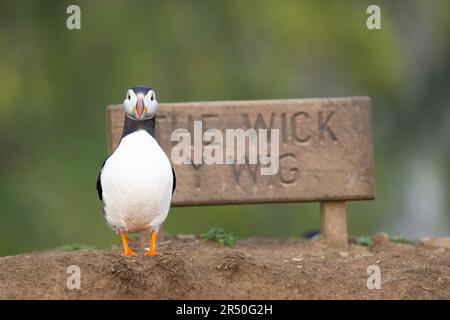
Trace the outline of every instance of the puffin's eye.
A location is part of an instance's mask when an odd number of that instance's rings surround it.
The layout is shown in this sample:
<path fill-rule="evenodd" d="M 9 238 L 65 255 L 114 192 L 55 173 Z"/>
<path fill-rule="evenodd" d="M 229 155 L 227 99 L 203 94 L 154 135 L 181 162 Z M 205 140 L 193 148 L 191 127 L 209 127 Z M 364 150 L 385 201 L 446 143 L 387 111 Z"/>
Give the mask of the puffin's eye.
<path fill-rule="evenodd" d="M 153 92 L 151 95 L 151 101 L 155 100 L 154 99 Z"/>
<path fill-rule="evenodd" d="M 128 100 L 131 100 L 130 94 L 128 92 Z"/>

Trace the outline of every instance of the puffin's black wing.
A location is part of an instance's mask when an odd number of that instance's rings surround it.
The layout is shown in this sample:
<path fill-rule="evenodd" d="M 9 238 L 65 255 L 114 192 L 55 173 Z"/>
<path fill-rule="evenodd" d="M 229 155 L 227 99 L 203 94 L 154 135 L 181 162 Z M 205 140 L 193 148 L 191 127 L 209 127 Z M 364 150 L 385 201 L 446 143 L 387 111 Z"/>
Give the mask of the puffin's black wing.
<path fill-rule="evenodd" d="M 176 177 L 175 172 L 172 166 L 173 179 L 172 194 L 172 196 L 176 188 Z"/>
<path fill-rule="evenodd" d="M 107 157 L 104 161 L 101 168 L 97 179 L 97 183 L 96 185 L 98 194 L 100 201 L 103 201 L 102 193 L 101 176 L 102 171 L 104 166 L 106 162 L 109 157 Z"/>

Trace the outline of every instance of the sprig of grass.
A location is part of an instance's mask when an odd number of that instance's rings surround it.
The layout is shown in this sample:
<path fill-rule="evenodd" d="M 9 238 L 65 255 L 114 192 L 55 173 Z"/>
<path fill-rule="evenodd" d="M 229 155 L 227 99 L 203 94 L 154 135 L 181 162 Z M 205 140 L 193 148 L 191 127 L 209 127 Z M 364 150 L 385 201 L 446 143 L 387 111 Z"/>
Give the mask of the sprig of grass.
<path fill-rule="evenodd" d="M 233 246 L 235 243 L 237 239 L 235 235 L 234 234 L 230 232 L 226 232 L 223 228 L 219 228 L 213 227 L 214 228 L 210 228 L 206 234 L 202 235 L 205 239 L 213 241 L 223 246 Z"/>
<path fill-rule="evenodd" d="M 415 244 L 416 241 L 414 240 L 408 239 L 404 237 L 401 233 L 396 233 L 398 234 L 394 234 L 391 239 L 392 242 L 402 243 L 411 244 Z"/>
<path fill-rule="evenodd" d="M 73 243 L 75 244 L 68 244 L 57 247 L 55 250 L 68 251 L 74 251 L 88 249 L 95 249 L 95 246 L 91 245 L 82 244 L 78 243 Z"/>
<path fill-rule="evenodd" d="M 369 246 L 369 247 L 373 245 L 373 241 L 371 237 L 369 236 L 360 236 L 356 238 L 355 242 L 359 245 L 365 246 Z"/>

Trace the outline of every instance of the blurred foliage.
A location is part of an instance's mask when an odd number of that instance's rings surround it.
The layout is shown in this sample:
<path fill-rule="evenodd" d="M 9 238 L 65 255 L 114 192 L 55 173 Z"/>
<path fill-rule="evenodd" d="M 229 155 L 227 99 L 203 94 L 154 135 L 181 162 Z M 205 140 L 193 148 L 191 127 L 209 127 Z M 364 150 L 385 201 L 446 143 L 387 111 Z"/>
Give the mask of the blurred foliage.
<path fill-rule="evenodd" d="M 356 244 L 364 246 L 369 246 L 369 247 L 373 245 L 373 241 L 371 236 L 358 236 L 355 240 Z"/>
<path fill-rule="evenodd" d="M 439 214 L 448 217 L 440 225 L 449 230 L 448 211 L 442 212 L 448 208 L 450 148 L 450 90 L 450 2 L 445 0 L 425 1 L 255 1 L 112 1 L 106 0 L 84 1 L 0 1 L 0 256 L 79 242 L 105 246 L 119 240 L 104 224 L 94 185 L 106 152 L 105 105 L 122 101 L 127 88 L 137 84 L 148 84 L 157 90 L 159 101 L 180 101 L 318 97 L 368 95 L 373 101 L 377 201 L 349 203 L 350 232 L 354 234 L 367 234 L 383 229 L 390 231 L 409 217 L 404 194 L 408 186 L 407 163 L 412 156 L 430 161 L 441 179 L 445 204 Z M 280 204 L 173 209 L 164 227 L 171 233 L 202 233 L 213 225 L 219 225 L 241 236 L 297 237 L 305 231 L 319 228 L 318 204 Z M 382 31 L 371 31 L 366 28 L 366 7 L 374 2 L 382 7 Z M 81 7 L 82 30 L 72 32 L 66 28 L 66 6 L 76 3 Z"/>
<path fill-rule="evenodd" d="M 398 233 L 394 235 L 393 235 L 390 240 L 393 242 L 402 243 L 410 244 L 414 244 L 417 242 L 414 240 L 408 239 L 403 236 L 402 234 Z"/>
<path fill-rule="evenodd" d="M 73 244 L 69 244 L 60 246 L 56 248 L 55 249 L 55 250 L 68 251 L 74 251 L 90 249 L 95 249 L 96 247 L 92 245 L 88 245 L 84 244 L 75 243 Z"/>
<path fill-rule="evenodd" d="M 225 231 L 223 228 L 212 227 L 203 236 L 205 239 L 213 241 L 223 246 L 231 246 L 235 244 L 236 240 L 236 238 L 233 233 Z"/>

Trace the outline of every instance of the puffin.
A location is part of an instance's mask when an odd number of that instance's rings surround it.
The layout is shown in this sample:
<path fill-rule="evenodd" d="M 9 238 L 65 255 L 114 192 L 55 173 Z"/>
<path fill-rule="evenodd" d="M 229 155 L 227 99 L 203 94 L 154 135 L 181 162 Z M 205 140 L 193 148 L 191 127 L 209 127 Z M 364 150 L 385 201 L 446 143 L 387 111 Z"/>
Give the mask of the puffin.
<path fill-rule="evenodd" d="M 128 245 L 126 234 L 146 231 L 150 231 L 150 245 L 145 255 L 159 254 L 155 249 L 157 234 L 160 227 L 167 218 L 171 203 L 171 199 L 176 187 L 176 179 L 175 172 L 167 156 L 156 140 L 155 133 L 155 121 L 158 104 L 154 90 L 147 86 L 134 86 L 128 90 L 123 105 L 125 113 L 123 130 L 120 142 L 115 151 L 105 159 L 97 179 L 97 190 L 106 222 L 114 231 L 120 235 L 124 250 L 122 256 L 138 256 Z"/>

